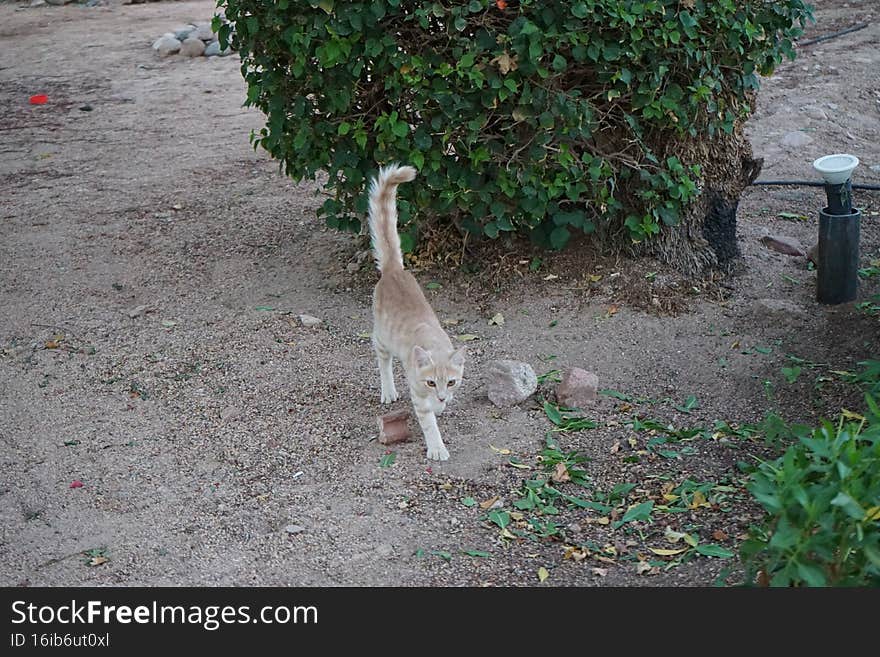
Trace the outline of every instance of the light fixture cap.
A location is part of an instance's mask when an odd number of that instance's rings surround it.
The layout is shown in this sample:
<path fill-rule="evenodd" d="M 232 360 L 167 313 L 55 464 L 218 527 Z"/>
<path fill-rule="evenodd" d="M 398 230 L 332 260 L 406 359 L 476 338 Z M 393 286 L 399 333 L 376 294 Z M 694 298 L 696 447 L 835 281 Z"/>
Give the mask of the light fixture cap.
<path fill-rule="evenodd" d="M 834 154 L 821 157 L 817 159 L 813 162 L 813 167 L 822 176 L 826 183 L 831 184 L 841 184 L 850 179 L 852 172 L 859 163 L 859 159 L 855 156 L 848 154 Z"/>

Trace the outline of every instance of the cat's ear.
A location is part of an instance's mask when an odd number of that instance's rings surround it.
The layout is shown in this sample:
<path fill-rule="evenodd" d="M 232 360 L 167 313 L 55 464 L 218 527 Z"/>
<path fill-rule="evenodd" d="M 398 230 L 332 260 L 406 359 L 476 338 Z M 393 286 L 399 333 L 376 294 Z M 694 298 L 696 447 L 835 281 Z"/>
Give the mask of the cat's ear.
<path fill-rule="evenodd" d="M 456 367 L 463 367 L 465 363 L 466 351 L 464 347 L 462 347 L 453 352 L 449 360 L 450 364 Z"/>
<path fill-rule="evenodd" d="M 415 345 L 412 350 L 411 358 L 414 365 L 420 369 L 425 368 L 433 364 L 433 361 L 429 352 L 417 345 Z"/>

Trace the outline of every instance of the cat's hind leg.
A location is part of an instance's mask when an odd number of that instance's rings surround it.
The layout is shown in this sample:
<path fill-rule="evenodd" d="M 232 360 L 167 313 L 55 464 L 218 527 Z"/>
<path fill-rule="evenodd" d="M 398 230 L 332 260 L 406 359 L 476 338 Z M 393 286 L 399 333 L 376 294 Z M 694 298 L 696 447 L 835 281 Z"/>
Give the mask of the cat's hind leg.
<path fill-rule="evenodd" d="M 399 398 L 395 385 L 393 372 L 392 357 L 391 353 L 376 342 L 374 342 L 374 348 L 376 353 L 380 377 L 381 393 L 381 403 L 391 403 L 395 401 Z"/>

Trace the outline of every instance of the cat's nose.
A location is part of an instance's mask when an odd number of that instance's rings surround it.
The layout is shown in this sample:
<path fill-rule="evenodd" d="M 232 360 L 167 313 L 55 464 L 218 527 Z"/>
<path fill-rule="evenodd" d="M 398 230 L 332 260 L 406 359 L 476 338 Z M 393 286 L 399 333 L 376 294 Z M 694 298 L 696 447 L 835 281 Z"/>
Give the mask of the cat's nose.
<path fill-rule="evenodd" d="M 438 400 L 441 402 L 445 402 L 447 398 L 438 396 Z"/>

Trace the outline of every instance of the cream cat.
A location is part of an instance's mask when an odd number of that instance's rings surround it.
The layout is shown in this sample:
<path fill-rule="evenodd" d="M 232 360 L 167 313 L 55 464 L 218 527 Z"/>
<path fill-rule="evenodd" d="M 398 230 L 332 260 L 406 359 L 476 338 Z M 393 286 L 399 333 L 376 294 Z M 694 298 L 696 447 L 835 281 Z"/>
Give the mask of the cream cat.
<path fill-rule="evenodd" d="M 381 169 L 371 185 L 369 199 L 369 221 L 374 255 L 381 277 L 375 288 L 373 298 L 374 327 L 372 337 L 379 367 L 382 403 L 391 403 L 399 398 L 394 383 L 392 357 L 399 359 L 405 370 L 413 406 L 427 445 L 427 459 L 448 460 L 449 453 L 440 435 L 435 416 L 443 412 L 462 380 L 465 357 L 464 349 L 455 350 L 414 277 L 404 269 L 397 224 L 396 192 L 398 184 L 413 180 L 417 172 L 412 167 L 392 165 Z"/>

